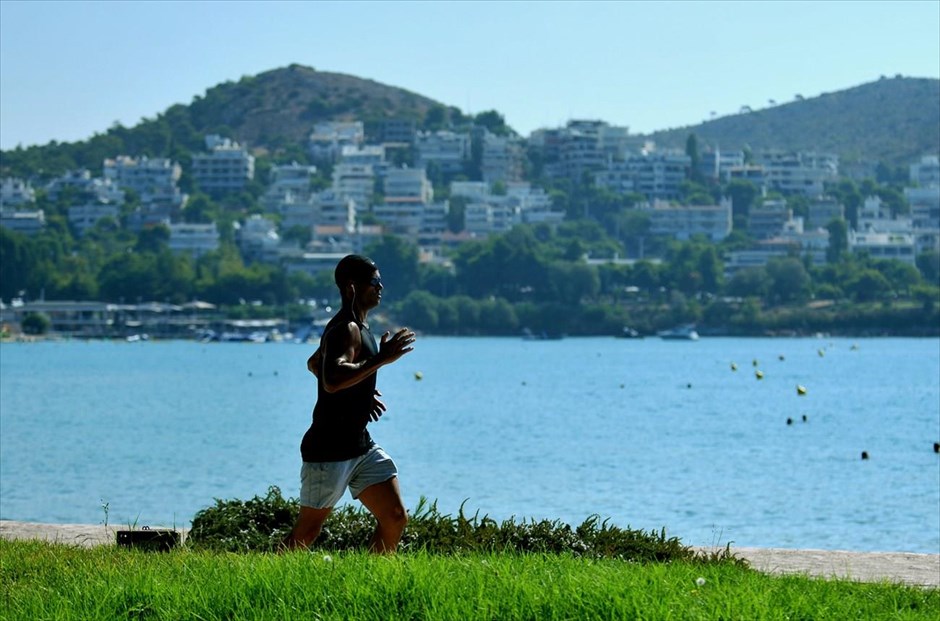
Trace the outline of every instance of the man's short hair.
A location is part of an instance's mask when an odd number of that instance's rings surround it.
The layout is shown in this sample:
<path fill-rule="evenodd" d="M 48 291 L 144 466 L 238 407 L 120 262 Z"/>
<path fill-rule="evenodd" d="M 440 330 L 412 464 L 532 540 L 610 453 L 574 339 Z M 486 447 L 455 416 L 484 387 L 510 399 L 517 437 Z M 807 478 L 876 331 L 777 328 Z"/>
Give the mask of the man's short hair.
<path fill-rule="evenodd" d="M 334 279 L 337 286 L 341 288 L 348 282 L 364 282 L 369 280 L 378 268 L 373 260 L 361 255 L 353 254 L 346 256 L 340 260 L 335 269 L 334 274 Z"/>

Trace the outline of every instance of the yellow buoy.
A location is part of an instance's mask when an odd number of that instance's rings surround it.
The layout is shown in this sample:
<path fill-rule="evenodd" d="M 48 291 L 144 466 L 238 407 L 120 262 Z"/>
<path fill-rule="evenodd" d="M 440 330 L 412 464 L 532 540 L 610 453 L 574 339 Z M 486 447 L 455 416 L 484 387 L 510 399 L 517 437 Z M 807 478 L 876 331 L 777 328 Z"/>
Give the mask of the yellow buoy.
<path fill-rule="evenodd" d="M 796 388 L 797 394 L 803 396 L 801 395 L 806 395 L 807 391 L 805 387 L 801 385 L 797 385 Z"/>
<path fill-rule="evenodd" d="M 764 375 L 760 370 L 756 370 L 755 373 L 755 377 L 759 380 L 763 379 Z"/>
<path fill-rule="evenodd" d="M 730 366 L 730 367 L 732 371 L 736 371 L 737 370 L 737 366 L 733 361 Z"/>
<path fill-rule="evenodd" d="M 414 373 L 415 380 L 422 380 L 423 378 L 423 373 L 419 371 L 418 371 Z"/>

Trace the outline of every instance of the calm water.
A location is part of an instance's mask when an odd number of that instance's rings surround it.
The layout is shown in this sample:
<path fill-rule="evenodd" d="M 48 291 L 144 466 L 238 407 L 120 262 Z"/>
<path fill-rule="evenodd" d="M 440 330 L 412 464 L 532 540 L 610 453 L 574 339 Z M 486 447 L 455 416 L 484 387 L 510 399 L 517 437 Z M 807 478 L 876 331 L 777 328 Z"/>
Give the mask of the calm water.
<path fill-rule="evenodd" d="M 513 339 L 425 338 L 401 361 L 380 371 L 379 384 L 390 412 L 373 427 L 373 436 L 397 459 L 407 506 L 414 507 L 422 495 L 437 500 L 440 511 L 455 514 L 466 499 L 466 511 L 499 519 L 548 518 L 578 524 L 592 513 L 635 528 L 666 530 L 689 544 L 940 552 L 940 459 L 931 446 L 940 439 L 940 342 L 936 339 L 703 339 L 698 342 L 597 338 L 536 342 Z M 304 367 L 310 345 L 283 344 L 53 342 L 0 345 L 0 518 L 55 522 L 126 524 L 188 526 L 195 512 L 219 498 L 249 498 L 276 484 L 291 497 L 298 495 L 299 441 L 309 422 L 316 386 Z M 756 380 L 754 359 L 765 377 Z"/>

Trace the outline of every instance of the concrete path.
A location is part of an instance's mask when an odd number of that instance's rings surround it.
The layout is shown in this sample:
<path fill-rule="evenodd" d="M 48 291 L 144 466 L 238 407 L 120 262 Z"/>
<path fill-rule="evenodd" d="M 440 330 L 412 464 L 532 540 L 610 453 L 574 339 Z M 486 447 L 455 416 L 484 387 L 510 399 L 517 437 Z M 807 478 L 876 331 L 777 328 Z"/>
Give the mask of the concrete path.
<path fill-rule="evenodd" d="M 848 579 L 866 582 L 888 581 L 940 589 L 940 555 L 891 552 L 855 552 L 841 551 L 741 548 L 731 547 L 732 554 L 748 561 L 753 569 L 772 574 L 803 574 L 814 577 Z M 0 539 L 35 539 L 87 547 L 115 544 L 117 531 L 126 527 L 79 524 L 47 524 L 0 520 Z M 705 551 L 712 551 L 706 548 L 696 548 Z"/>

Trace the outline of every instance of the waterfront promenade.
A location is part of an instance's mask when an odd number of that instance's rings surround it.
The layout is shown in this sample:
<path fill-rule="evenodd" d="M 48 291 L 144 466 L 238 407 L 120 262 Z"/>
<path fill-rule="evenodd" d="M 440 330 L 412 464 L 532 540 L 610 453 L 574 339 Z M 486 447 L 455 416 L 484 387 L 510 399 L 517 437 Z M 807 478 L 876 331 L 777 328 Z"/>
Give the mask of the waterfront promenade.
<path fill-rule="evenodd" d="M 863 552 L 750 548 L 732 548 L 732 554 L 748 561 L 753 569 L 771 574 L 804 574 L 812 577 L 849 579 L 864 582 L 886 581 L 940 589 L 940 555 L 896 552 Z M 121 527 L 83 524 L 48 524 L 0 520 L 0 539 L 33 539 L 85 547 L 115 544 L 116 532 Z"/>

